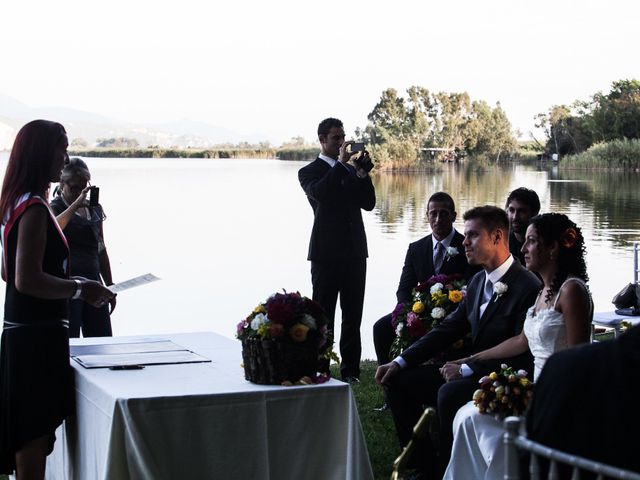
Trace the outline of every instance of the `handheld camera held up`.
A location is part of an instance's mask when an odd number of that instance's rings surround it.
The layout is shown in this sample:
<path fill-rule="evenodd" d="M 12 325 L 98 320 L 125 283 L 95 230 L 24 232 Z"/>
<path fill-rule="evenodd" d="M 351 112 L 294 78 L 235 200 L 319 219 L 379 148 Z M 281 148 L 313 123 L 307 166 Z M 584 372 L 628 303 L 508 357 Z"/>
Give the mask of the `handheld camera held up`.
<path fill-rule="evenodd" d="M 94 207 L 98 206 L 99 202 L 99 187 L 95 186 L 91 186 L 89 189 L 88 196 L 89 207 Z"/>

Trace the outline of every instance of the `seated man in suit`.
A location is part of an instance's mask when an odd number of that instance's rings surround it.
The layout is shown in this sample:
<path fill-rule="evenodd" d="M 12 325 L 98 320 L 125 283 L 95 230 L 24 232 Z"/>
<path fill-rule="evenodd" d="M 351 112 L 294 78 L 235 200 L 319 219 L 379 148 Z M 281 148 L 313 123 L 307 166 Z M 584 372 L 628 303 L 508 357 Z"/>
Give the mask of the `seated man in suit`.
<path fill-rule="evenodd" d="M 484 270 L 474 275 L 468 285 L 466 296 L 459 306 L 438 325 L 391 362 L 377 367 L 376 381 L 385 387 L 400 442 L 403 447 L 410 438 L 412 428 L 423 412 L 423 405 L 437 406 L 440 422 L 439 453 L 429 439 L 425 439 L 414 457 L 425 478 L 441 478 L 450 455 L 452 439 L 452 423 L 457 410 L 471 398 L 480 377 L 500 368 L 501 363 L 532 372 L 532 358 L 529 353 L 513 358 L 470 363 L 461 365 L 448 363 L 441 368 L 423 363 L 471 331 L 473 353 L 492 347 L 517 334 L 522 330 L 526 312 L 533 303 L 541 287 L 540 281 L 511 256 L 508 246 L 508 218 L 504 210 L 494 206 L 484 206 L 470 209 L 463 215 L 465 236 L 463 244 L 469 264 L 482 266 Z"/>
<path fill-rule="evenodd" d="M 637 380 L 640 369 L 640 326 L 635 326 L 615 340 L 577 347 L 556 353 L 547 361 L 536 385 L 533 400 L 527 413 L 527 432 L 530 439 L 561 451 L 628 470 L 640 472 L 640 456 L 637 452 L 637 440 L 640 430 L 640 414 L 638 407 L 640 396 L 640 385 Z"/>
<path fill-rule="evenodd" d="M 537 193 L 533 190 L 524 187 L 520 187 L 509 193 L 505 206 L 509 221 L 509 252 L 524 265 L 524 255 L 522 252 L 522 248 L 526 231 L 532 217 L 538 214 L 540 209 L 540 201 Z"/>
<path fill-rule="evenodd" d="M 464 237 L 452 227 L 456 217 L 455 203 L 450 195 L 444 192 L 437 192 L 430 196 L 427 205 L 427 217 L 432 233 L 409 245 L 396 294 L 398 304 L 412 301 L 412 290 L 419 282 L 424 281 L 437 274 L 463 274 L 466 282 L 481 268 L 477 266 L 470 266 L 467 261 L 462 243 Z M 373 328 L 373 336 L 378 364 L 381 365 L 389 362 L 389 352 L 395 336 L 395 332 L 391 322 L 391 313 L 376 321 Z"/>

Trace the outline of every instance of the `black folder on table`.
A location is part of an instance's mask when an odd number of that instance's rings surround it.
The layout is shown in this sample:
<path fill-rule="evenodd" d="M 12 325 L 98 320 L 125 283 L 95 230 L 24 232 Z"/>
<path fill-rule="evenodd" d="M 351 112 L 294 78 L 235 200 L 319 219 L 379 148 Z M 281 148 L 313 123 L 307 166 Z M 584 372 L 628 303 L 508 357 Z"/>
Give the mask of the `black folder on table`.
<path fill-rule="evenodd" d="M 154 365 L 210 362 L 211 360 L 195 353 L 169 340 L 153 340 L 149 341 L 118 343 L 111 343 L 87 345 L 70 345 L 70 357 L 85 368 L 105 368 L 134 365 Z"/>

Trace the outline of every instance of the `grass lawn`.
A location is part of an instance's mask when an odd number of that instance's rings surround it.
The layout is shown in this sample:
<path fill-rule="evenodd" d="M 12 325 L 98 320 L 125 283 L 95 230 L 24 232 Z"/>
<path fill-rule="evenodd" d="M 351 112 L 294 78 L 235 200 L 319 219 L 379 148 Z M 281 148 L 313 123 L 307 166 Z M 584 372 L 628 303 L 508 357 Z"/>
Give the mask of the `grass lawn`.
<path fill-rule="evenodd" d="M 361 363 L 360 383 L 352 386 L 352 390 L 355 398 L 375 478 L 388 480 L 391 474 L 393 462 L 400 452 L 399 444 L 396 436 L 395 429 L 390 411 L 378 412 L 373 409 L 383 404 L 383 395 L 382 390 L 376 383 L 374 379 L 377 363 L 373 361 L 366 360 Z M 338 366 L 332 366 L 332 374 L 335 378 L 339 378 Z"/>

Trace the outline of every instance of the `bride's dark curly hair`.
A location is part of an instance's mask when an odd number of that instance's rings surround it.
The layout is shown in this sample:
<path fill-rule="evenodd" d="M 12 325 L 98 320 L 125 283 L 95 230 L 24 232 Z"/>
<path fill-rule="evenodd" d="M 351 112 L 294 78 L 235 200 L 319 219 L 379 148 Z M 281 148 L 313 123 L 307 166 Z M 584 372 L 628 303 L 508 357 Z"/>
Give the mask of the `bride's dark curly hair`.
<path fill-rule="evenodd" d="M 586 250 L 584 239 L 580 228 L 564 214 L 554 213 L 545 213 L 532 218 L 531 223 L 545 246 L 550 246 L 555 240 L 560 245 L 557 260 L 558 268 L 545 300 L 548 304 L 558 291 L 562 284 L 569 276 L 576 277 L 588 283 L 588 277 L 585 260 Z"/>

